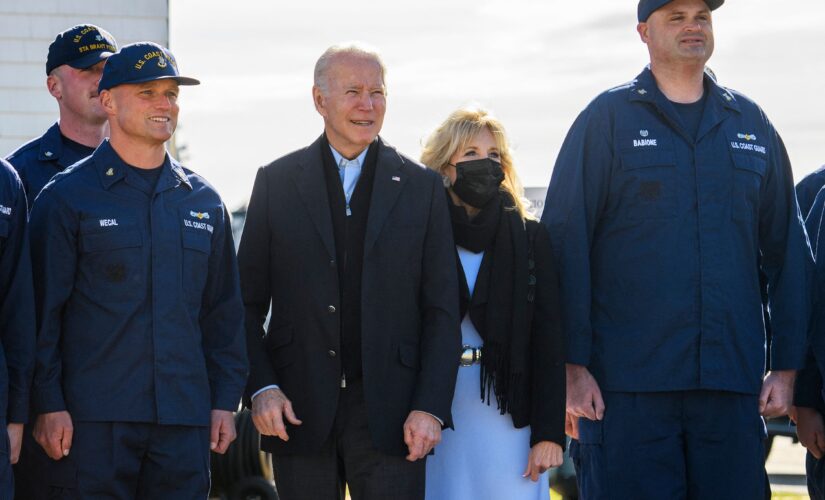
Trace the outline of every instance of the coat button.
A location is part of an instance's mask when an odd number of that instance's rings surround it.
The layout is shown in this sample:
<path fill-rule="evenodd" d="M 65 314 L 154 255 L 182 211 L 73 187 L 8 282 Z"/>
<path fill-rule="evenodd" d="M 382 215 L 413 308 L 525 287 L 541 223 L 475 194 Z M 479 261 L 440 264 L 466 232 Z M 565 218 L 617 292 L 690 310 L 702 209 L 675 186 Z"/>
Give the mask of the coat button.
<path fill-rule="evenodd" d="M 336 312 L 336 309 L 334 305 L 329 305 L 328 308 L 327 307 L 329 313 L 331 313 L 331 314 Z"/>
<path fill-rule="evenodd" d="M 335 262 L 334 260 L 330 260 L 329 263 L 330 267 L 335 267 Z"/>
<path fill-rule="evenodd" d="M 335 350 L 329 350 L 328 352 L 329 356 L 334 358 L 337 354 Z"/>

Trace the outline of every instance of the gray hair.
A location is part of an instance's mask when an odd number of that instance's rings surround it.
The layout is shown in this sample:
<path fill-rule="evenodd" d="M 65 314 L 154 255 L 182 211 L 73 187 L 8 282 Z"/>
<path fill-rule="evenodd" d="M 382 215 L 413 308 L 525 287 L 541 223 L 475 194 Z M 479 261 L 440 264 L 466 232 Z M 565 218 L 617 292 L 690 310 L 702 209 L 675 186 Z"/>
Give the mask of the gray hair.
<path fill-rule="evenodd" d="M 386 71 L 386 67 L 379 52 L 374 48 L 366 44 L 359 42 L 345 42 L 347 43 L 338 44 L 331 46 L 323 53 L 317 61 L 314 70 L 314 85 L 320 89 L 323 94 L 327 94 L 329 81 L 327 75 L 329 67 L 335 58 L 341 55 L 350 55 L 372 60 L 378 64 L 381 72 L 382 81 L 386 87 L 385 79 Z"/>

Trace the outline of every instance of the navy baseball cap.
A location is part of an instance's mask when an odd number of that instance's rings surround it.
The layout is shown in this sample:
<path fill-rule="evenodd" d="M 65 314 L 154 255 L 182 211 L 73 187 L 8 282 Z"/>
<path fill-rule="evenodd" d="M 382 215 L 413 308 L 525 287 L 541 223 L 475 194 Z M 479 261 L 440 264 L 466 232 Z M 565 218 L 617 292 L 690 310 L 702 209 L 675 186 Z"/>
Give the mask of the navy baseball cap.
<path fill-rule="evenodd" d="M 640 0 L 637 9 L 638 22 L 646 22 L 651 14 L 658 9 L 671 2 L 673 0 Z M 724 2 L 724 0 L 704 0 L 710 9 L 714 10 L 721 6 Z"/>
<path fill-rule="evenodd" d="M 169 50 L 153 42 L 139 42 L 122 47 L 119 51 L 108 58 L 98 88 L 99 92 L 123 84 L 132 84 L 164 79 L 175 79 L 179 85 L 197 85 L 201 82 L 196 79 L 179 75 L 176 60 Z"/>
<path fill-rule="evenodd" d="M 72 27 L 58 34 L 54 41 L 49 45 L 46 67 L 47 76 L 56 67 L 66 64 L 77 69 L 86 69 L 105 59 L 117 51 L 117 45 L 113 36 L 106 31 L 94 25 L 84 24 Z"/>

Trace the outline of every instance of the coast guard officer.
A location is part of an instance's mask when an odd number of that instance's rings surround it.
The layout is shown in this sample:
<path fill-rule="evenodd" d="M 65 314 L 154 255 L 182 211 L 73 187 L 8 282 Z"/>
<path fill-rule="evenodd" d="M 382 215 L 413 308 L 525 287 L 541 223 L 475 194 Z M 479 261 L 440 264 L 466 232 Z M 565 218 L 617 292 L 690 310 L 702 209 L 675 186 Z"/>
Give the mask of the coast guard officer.
<path fill-rule="evenodd" d="M 788 412 L 795 372 L 803 363 L 808 308 L 805 275 L 807 246 L 794 193 L 790 164 L 781 139 L 759 106 L 741 94 L 718 85 L 703 69 L 714 48 L 712 13 L 724 0 L 640 0 L 637 31 L 650 52 L 650 65 L 631 82 L 600 94 L 576 119 L 560 151 L 547 197 L 543 221 L 548 226 L 561 261 L 565 329 L 568 333 L 568 416 L 570 432 L 580 439 L 570 449 L 578 465 L 582 498 L 764 498 L 763 416 L 777 416 Z M 772 334 L 770 373 L 765 374 L 765 338 L 759 277 L 760 267 L 767 278 Z"/>
<path fill-rule="evenodd" d="M 81 24 L 59 33 L 49 47 L 46 64 L 46 87 L 58 104 L 59 118 L 42 136 L 28 142 L 9 155 L 8 160 L 17 171 L 23 184 L 30 207 L 40 190 L 56 173 L 90 155 L 108 133 L 107 117 L 100 103 L 97 87 L 106 58 L 117 50 L 115 39 L 103 29 L 90 24 Z M 60 490 L 74 482 L 75 472 L 68 461 L 55 462 L 49 458 L 34 440 L 31 425 L 27 425 L 23 435 L 23 445 L 18 463 L 14 466 L 16 498 L 20 500 L 43 500 L 53 498 Z"/>
<path fill-rule="evenodd" d="M 71 460 L 77 469 L 77 491 L 81 498 L 205 498 L 209 488 L 209 451 L 224 452 L 235 436 L 232 411 L 237 408 L 246 379 L 247 367 L 238 276 L 228 214 L 219 196 L 203 178 L 179 165 L 164 149 L 177 124 L 179 85 L 196 85 L 199 81 L 179 75 L 173 55 L 157 44 L 145 42 L 126 46 L 108 59 L 99 86 L 101 103 L 109 118 L 111 136 L 91 156 L 56 176 L 43 190 L 32 208 L 32 251 L 39 330 L 34 402 L 38 415 L 34 436 L 53 460 Z"/>
<path fill-rule="evenodd" d="M 35 315 L 28 238 L 26 197 L 21 181 L 11 166 L 4 160 L 0 159 L 0 424 L 7 429 L 8 439 L 0 439 L 0 498 L 11 499 L 14 494 L 14 481 L 11 464 L 16 462 L 20 452 L 24 426 L 29 416 L 29 391 L 34 365 L 35 343 Z"/>
<path fill-rule="evenodd" d="M 59 110 L 59 120 L 40 137 L 28 142 L 12 153 L 7 158 L 18 172 L 25 188 L 30 207 L 43 186 L 57 173 L 83 158 L 90 155 L 108 133 L 107 116 L 100 103 L 97 86 L 106 58 L 117 50 L 117 44 L 113 36 L 101 28 L 90 24 L 81 24 L 59 33 L 49 47 L 46 65 L 46 87 L 57 102 Z"/>
<path fill-rule="evenodd" d="M 809 336 L 809 349 L 805 367 L 799 372 L 796 380 L 792 418 L 797 424 L 796 430 L 800 443 L 807 449 L 806 464 L 807 484 L 810 498 L 816 500 L 825 500 L 825 437 L 825 398 L 822 375 L 825 371 L 825 312 L 823 300 L 825 296 L 825 240 L 823 217 L 825 213 L 825 190 L 821 189 L 825 181 L 825 170 L 820 169 L 805 177 L 796 187 L 799 202 L 804 214 L 808 206 L 805 223 L 816 258 L 815 269 L 812 274 L 814 303 Z"/>

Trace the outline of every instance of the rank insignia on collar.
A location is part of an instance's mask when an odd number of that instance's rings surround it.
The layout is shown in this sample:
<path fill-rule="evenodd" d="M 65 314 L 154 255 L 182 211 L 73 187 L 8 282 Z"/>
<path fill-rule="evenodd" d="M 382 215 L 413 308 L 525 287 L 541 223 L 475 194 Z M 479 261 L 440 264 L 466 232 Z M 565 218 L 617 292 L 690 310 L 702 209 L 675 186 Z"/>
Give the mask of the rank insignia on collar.
<path fill-rule="evenodd" d="M 50 151 L 47 151 L 43 154 L 47 157 L 50 157 L 54 154 Z"/>
<path fill-rule="evenodd" d="M 644 95 L 648 92 L 644 89 L 640 89 L 636 92 L 641 95 Z"/>
<path fill-rule="evenodd" d="M 110 167 L 106 172 L 105 175 L 108 176 L 114 176 L 114 172 L 113 168 Z"/>
<path fill-rule="evenodd" d="M 177 177 L 181 180 L 185 180 L 186 179 L 186 175 L 182 168 L 180 166 L 173 164 L 172 166 L 172 170 Z"/>

